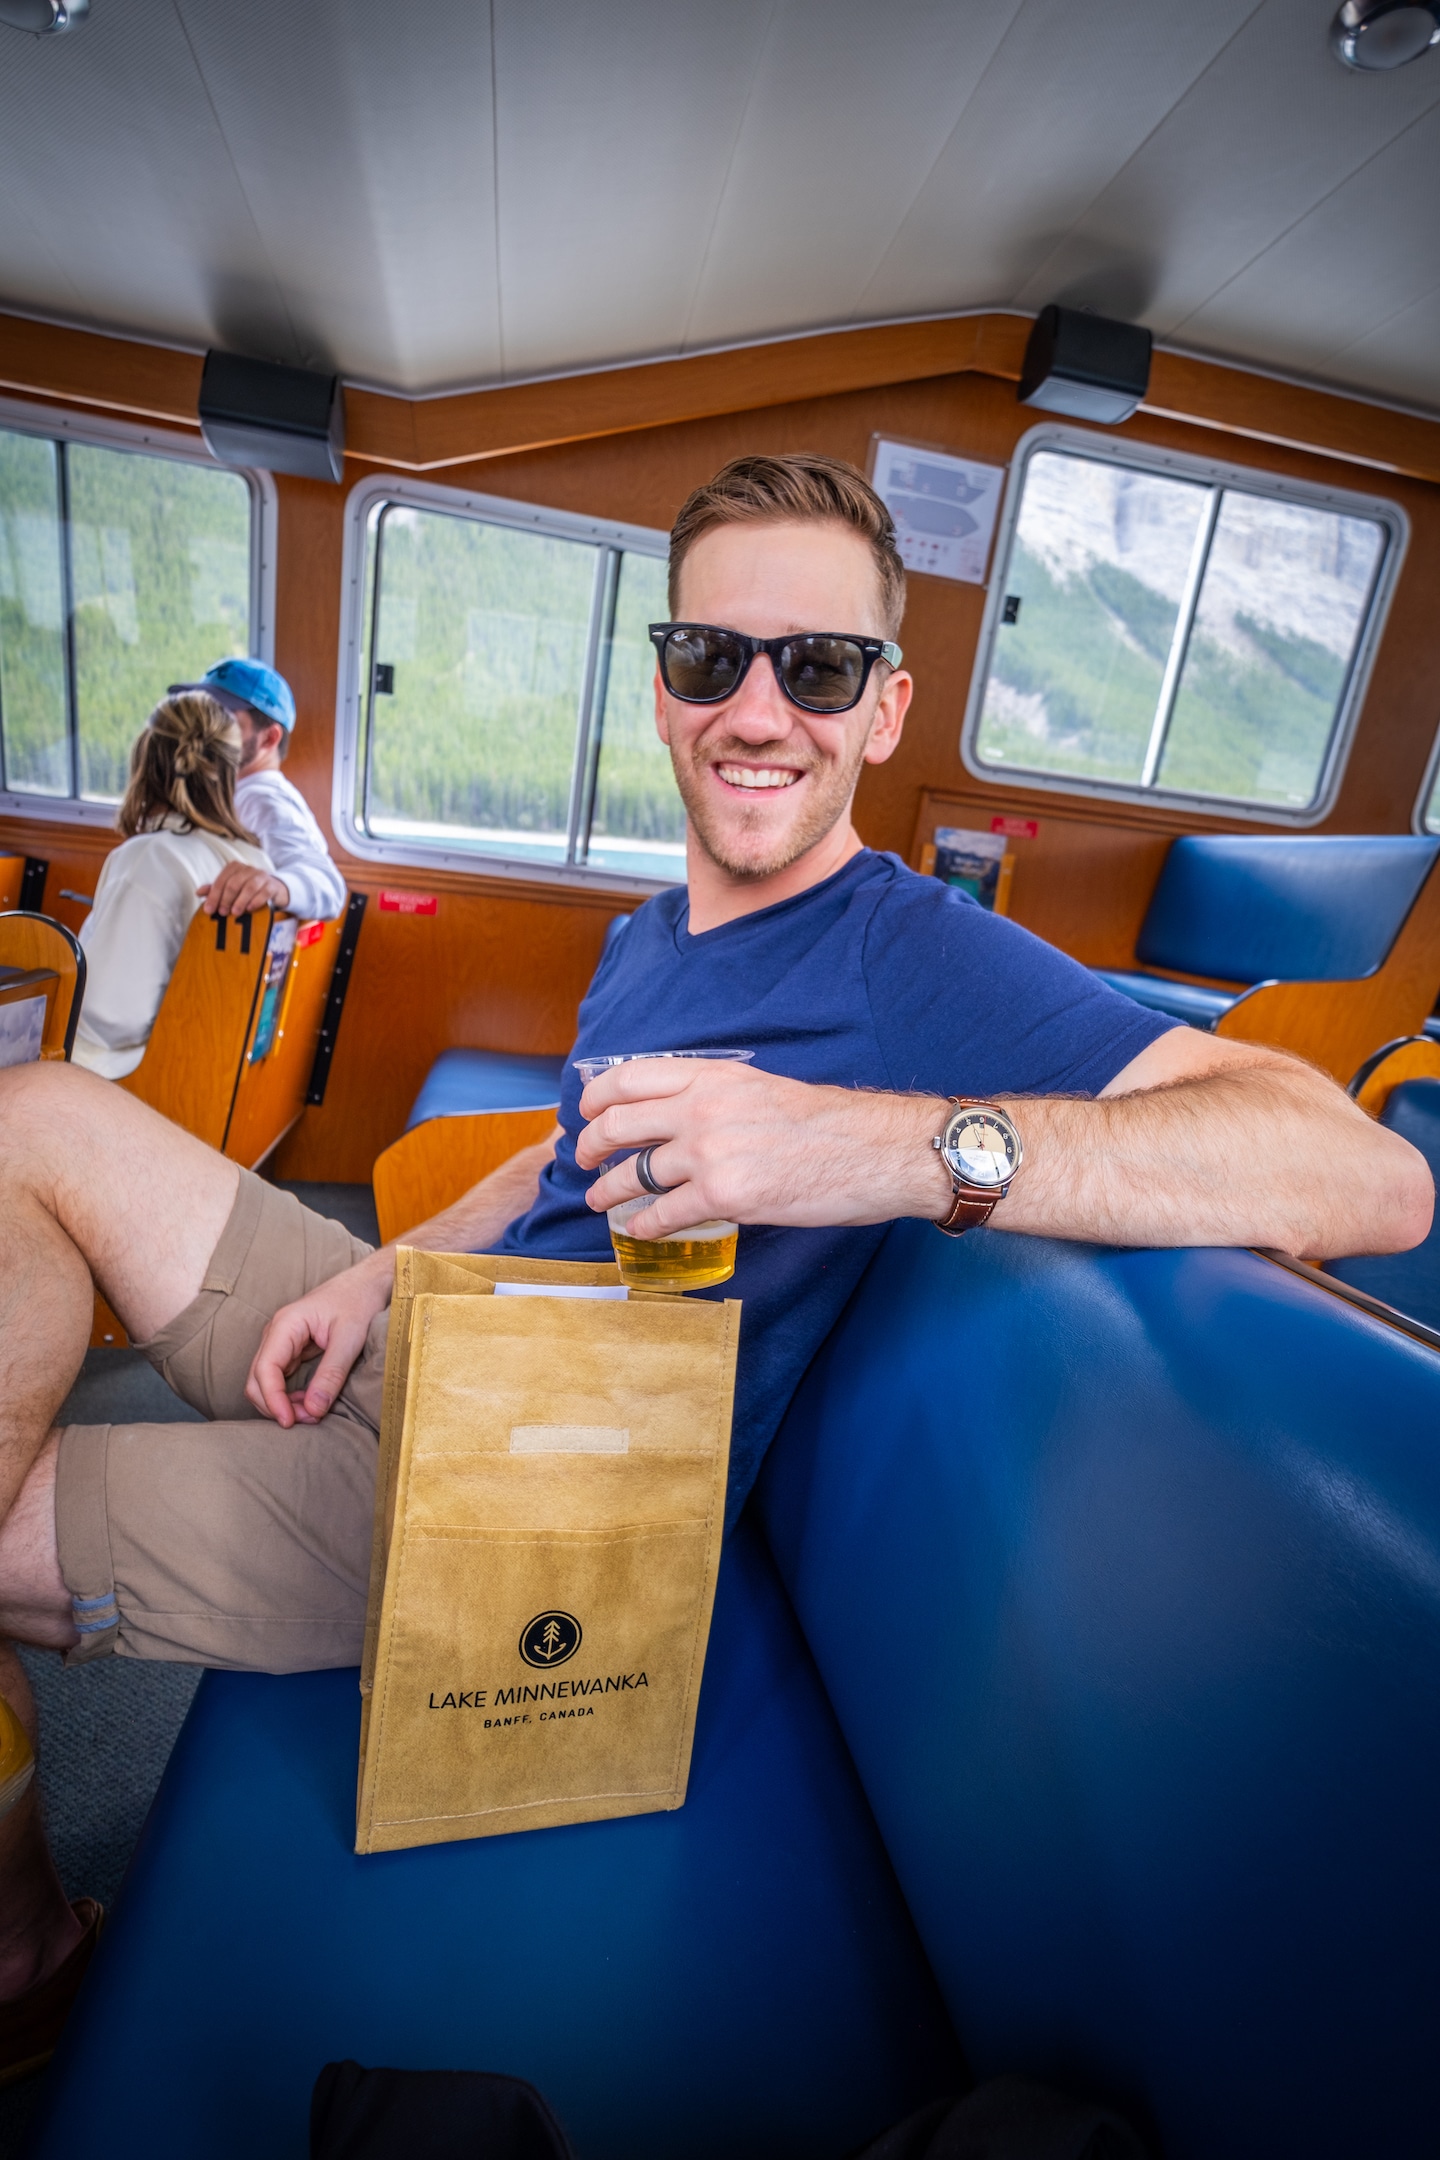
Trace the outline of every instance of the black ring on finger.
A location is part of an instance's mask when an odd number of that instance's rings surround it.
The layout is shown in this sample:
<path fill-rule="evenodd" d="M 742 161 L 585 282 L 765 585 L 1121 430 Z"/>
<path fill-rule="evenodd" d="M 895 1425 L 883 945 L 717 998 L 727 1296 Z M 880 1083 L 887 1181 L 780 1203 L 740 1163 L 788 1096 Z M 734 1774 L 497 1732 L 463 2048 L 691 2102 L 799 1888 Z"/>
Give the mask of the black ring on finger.
<path fill-rule="evenodd" d="M 662 1185 L 655 1179 L 651 1166 L 651 1158 L 657 1146 L 664 1143 L 655 1143 L 642 1149 L 633 1160 L 637 1177 L 644 1191 L 653 1197 L 660 1197 L 677 1188 Z"/>

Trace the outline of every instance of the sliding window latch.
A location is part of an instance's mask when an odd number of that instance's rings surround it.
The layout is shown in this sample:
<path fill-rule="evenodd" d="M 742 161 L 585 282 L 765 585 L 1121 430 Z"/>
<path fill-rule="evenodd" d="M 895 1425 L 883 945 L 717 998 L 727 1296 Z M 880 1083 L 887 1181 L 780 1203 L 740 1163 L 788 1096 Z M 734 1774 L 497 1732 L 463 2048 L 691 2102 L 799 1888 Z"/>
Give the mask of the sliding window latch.
<path fill-rule="evenodd" d="M 375 695 L 393 695 L 395 686 L 394 681 L 395 669 L 392 663 L 377 663 L 374 668 L 373 687 Z"/>

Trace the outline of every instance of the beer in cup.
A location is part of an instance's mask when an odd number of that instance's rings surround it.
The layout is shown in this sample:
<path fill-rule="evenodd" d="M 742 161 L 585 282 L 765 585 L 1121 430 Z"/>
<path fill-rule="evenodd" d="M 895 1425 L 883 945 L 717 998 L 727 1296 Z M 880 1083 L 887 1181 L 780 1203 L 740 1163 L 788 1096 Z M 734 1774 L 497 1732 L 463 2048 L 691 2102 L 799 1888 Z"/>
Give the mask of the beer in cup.
<path fill-rule="evenodd" d="M 631 1289 L 676 1293 L 709 1287 L 728 1280 L 734 1272 L 739 1227 L 734 1222 L 710 1221 L 651 1238 L 627 1236 L 628 1222 L 653 1203 L 649 1194 L 614 1205 L 608 1212 L 611 1239 L 622 1282 Z M 643 1057 L 724 1059 L 747 1063 L 754 1056 L 750 1049 L 723 1049 L 631 1053 L 575 1060 L 585 1086 L 610 1067 Z"/>

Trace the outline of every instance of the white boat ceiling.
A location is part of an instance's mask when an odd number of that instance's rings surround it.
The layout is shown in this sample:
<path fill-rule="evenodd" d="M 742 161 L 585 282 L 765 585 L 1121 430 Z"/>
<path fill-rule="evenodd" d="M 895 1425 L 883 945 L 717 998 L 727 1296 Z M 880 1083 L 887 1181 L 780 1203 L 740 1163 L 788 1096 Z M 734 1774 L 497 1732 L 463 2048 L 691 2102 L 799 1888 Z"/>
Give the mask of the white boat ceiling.
<path fill-rule="evenodd" d="M 43 40 L 0 28 L 0 308 L 202 348 L 214 344 L 409 393 L 555 374 L 834 326 L 1060 300 L 1143 321 L 1166 342 L 1440 410 L 1440 48 L 1388 76 L 1346 72 L 1327 47 L 1332 0 L 478 0 L 95 0 L 87 25 Z"/>

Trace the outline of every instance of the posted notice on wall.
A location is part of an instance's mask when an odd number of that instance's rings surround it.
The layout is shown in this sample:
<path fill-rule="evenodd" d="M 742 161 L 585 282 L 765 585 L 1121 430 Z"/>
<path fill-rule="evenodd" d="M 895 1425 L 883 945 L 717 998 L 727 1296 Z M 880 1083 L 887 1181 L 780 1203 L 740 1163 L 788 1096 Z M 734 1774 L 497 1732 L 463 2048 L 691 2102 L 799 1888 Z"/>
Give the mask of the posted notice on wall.
<path fill-rule="evenodd" d="M 876 437 L 872 462 L 873 484 L 895 520 L 899 551 L 908 570 L 983 585 L 1006 470 L 938 450 Z"/>

